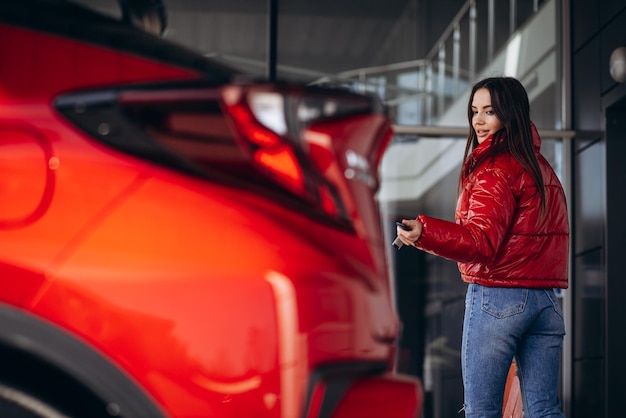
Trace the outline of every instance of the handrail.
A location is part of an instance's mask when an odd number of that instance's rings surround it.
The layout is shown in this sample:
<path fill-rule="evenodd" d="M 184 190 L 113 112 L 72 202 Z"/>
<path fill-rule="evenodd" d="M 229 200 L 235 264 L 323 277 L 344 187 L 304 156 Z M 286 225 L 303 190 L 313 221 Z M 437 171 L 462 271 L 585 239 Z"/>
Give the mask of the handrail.
<path fill-rule="evenodd" d="M 469 132 L 469 127 L 443 126 L 419 126 L 397 125 L 393 125 L 394 134 L 410 134 L 427 137 L 467 137 Z M 589 133 L 585 131 L 546 129 L 537 129 L 541 138 L 565 138 L 570 139 L 576 137 L 585 137 L 598 134 L 597 132 Z"/>

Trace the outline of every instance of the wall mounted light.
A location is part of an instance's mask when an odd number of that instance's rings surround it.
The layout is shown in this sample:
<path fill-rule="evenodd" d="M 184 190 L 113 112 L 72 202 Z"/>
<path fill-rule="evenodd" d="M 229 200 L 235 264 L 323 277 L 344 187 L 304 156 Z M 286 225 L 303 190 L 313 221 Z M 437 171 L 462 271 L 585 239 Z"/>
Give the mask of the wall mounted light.
<path fill-rule="evenodd" d="M 609 70 L 611 75 L 614 80 L 620 83 L 626 82 L 626 46 L 622 46 L 615 49 L 612 53 L 610 57 L 610 66 Z"/>

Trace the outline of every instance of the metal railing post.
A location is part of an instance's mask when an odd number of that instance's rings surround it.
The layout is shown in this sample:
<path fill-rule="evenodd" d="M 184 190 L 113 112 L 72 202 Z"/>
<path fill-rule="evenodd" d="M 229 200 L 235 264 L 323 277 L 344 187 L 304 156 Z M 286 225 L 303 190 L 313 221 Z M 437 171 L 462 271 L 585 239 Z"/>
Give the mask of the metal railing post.
<path fill-rule="evenodd" d="M 425 123 L 429 124 L 432 122 L 433 104 L 433 79 L 432 81 L 433 75 L 433 66 L 432 61 L 429 61 L 426 66 L 425 70 L 426 70 L 425 78 L 426 84 L 425 88 L 426 94 L 426 118 Z"/>
<path fill-rule="evenodd" d="M 418 91 L 424 92 L 426 87 L 426 71 L 424 63 L 418 70 Z M 419 106 L 419 123 L 423 124 L 426 120 L 427 95 L 423 95 L 420 99 L 421 106 Z"/>
<path fill-rule="evenodd" d="M 460 63 L 460 46 L 461 37 L 460 28 L 458 22 L 454 25 L 453 40 L 453 59 L 452 74 L 453 80 L 453 94 L 456 96 L 459 92 Z"/>
<path fill-rule="evenodd" d="M 440 43 L 439 48 L 438 59 L 438 63 L 437 98 L 437 117 L 441 116 L 444 112 L 445 88 L 446 64 L 445 60 L 446 58 L 445 43 Z"/>
<path fill-rule="evenodd" d="M 488 0 L 488 17 L 487 15 L 488 23 L 488 36 L 487 43 L 488 45 L 487 58 L 489 62 L 493 59 L 494 50 L 495 34 L 495 4 L 494 0 Z"/>
<path fill-rule="evenodd" d="M 476 29 L 477 31 L 476 24 L 476 0 L 470 0 L 469 27 L 469 79 L 472 80 L 475 78 L 476 70 L 476 52 L 477 48 L 476 41 L 477 43 Z"/>

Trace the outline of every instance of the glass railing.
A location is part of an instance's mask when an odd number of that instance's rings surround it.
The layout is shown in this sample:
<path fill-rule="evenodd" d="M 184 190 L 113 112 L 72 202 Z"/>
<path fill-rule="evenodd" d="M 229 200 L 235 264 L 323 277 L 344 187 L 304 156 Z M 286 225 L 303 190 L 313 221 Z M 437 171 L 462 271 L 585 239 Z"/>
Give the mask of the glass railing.
<path fill-rule="evenodd" d="M 461 8 L 426 56 L 421 59 L 373 67 L 356 69 L 329 76 L 324 76 L 313 82 L 319 84 L 339 84 L 359 91 L 379 94 L 388 106 L 395 123 L 402 125 L 434 125 L 438 119 L 475 80 L 479 71 L 492 61 L 499 50 L 503 48 L 516 31 L 537 12 L 544 1 L 536 0 L 468 0 Z"/>

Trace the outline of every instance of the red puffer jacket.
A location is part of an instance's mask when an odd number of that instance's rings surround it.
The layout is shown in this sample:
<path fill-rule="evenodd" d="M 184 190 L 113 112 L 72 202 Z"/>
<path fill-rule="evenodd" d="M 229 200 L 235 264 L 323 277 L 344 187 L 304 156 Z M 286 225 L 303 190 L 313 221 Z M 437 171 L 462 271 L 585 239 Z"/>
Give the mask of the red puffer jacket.
<path fill-rule="evenodd" d="M 463 185 L 463 190 L 458 202 L 455 223 L 422 215 L 417 218 L 423 225 L 423 232 L 415 245 L 422 250 L 458 262 L 463 281 L 489 286 L 543 288 L 568 288 L 568 276 L 569 227 L 565 196 L 561 183 L 545 158 L 539 154 L 540 138 L 533 125 L 533 136 L 536 153 L 543 175 L 546 194 L 546 215 L 541 217 L 541 197 L 530 174 L 508 153 L 498 155 L 493 163 L 489 157 L 468 176 Z M 488 138 L 472 151 L 468 161 L 480 161 L 479 157 L 488 151 L 492 138 Z"/>

